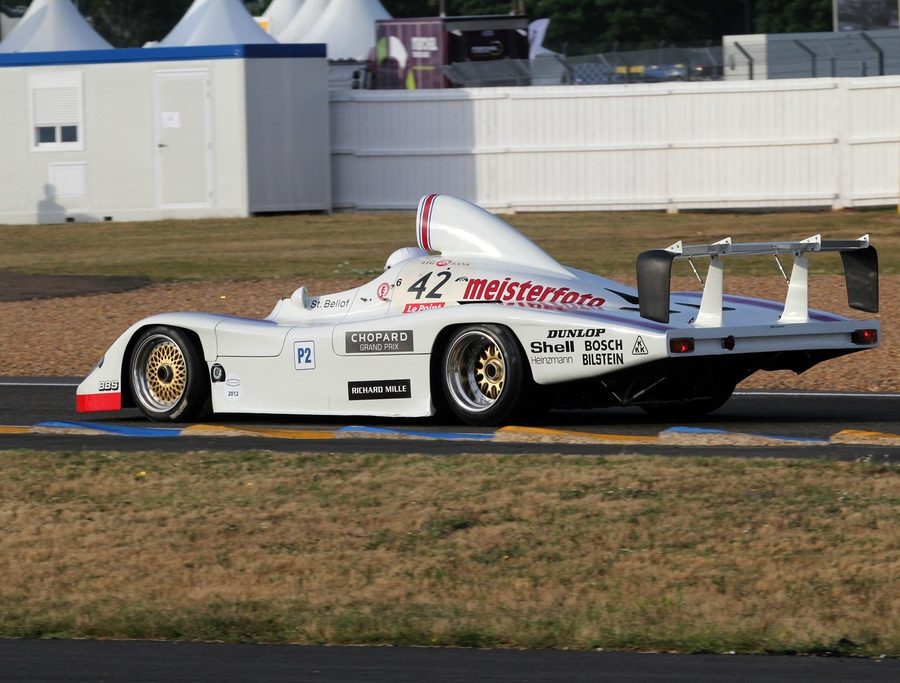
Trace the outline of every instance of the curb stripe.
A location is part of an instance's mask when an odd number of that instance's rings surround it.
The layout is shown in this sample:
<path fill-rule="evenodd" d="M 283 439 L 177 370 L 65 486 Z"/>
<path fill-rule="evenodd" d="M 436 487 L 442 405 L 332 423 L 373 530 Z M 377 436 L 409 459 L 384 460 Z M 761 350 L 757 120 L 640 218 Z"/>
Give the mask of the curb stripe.
<path fill-rule="evenodd" d="M 182 436 L 213 436 L 222 437 L 255 436 L 270 438 L 315 440 L 331 439 L 335 437 L 334 431 L 299 430 L 274 428 L 256 428 L 234 427 L 226 425 L 215 425 L 199 424 L 187 427 L 180 431 Z"/>
<path fill-rule="evenodd" d="M 20 434 L 31 433 L 32 428 L 27 426 L 16 426 L 11 425 L 7 426 L 0 426 L 0 434 Z"/>
<path fill-rule="evenodd" d="M 600 433 L 518 426 L 509 426 L 498 429 L 495 433 L 495 440 L 502 441 L 504 436 L 510 436 L 518 442 L 524 439 L 514 437 L 546 437 L 560 440 L 571 439 L 586 440 L 599 443 L 607 443 L 654 444 L 658 442 L 658 437 L 652 436 L 605 434 Z"/>
<path fill-rule="evenodd" d="M 494 439 L 494 434 L 475 433 L 429 432 L 410 430 L 363 426 L 348 426 L 337 429 L 336 438 L 345 438 L 359 434 L 368 434 L 372 436 L 396 436 L 412 438 L 448 440 L 476 440 L 481 441 Z"/>
<path fill-rule="evenodd" d="M 539 442 L 651 445 L 655 444 L 714 445 L 770 446 L 778 442 L 800 446 L 829 445 L 900 445 L 900 434 L 862 430 L 846 429 L 824 438 L 749 433 L 688 426 L 674 426 L 660 432 L 657 436 L 645 435 L 611 434 L 571 430 L 520 426 L 508 426 L 489 432 L 436 432 L 358 425 L 341 427 L 334 430 L 310 430 L 283 428 L 247 427 L 211 424 L 198 424 L 180 428 L 119 426 L 99 422 L 47 421 L 30 426 L 16 425 L 0 425 L 0 435 L 43 434 L 72 435 L 100 435 L 145 438 L 169 438 L 182 436 L 231 437 L 253 437 L 304 440 L 328 440 L 338 438 L 397 438 L 456 441 Z"/>
<path fill-rule="evenodd" d="M 180 436 L 182 428 L 175 428 L 131 427 L 112 425 L 102 423 L 67 421 L 50 421 L 38 423 L 33 429 L 34 434 L 50 431 L 62 431 L 77 434 L 99 434 L 135 437 L 163 437 L 168 438 Z"/>
<path fill-rule="evenodd" d="M 675 426 L 663 431 L 659 435 L 661 439 L 667 436 L 679 436 L 679 435 L 704 437 L 747 438 L 771 441 L 781 441 L 794 443 L 798 445 L 826 445 L 830 442 L 825 439 L 813 437 L 803 437 L 784 435 L 775 435 L 728 431 L 719 429 L 684 426 Z"/>
<path fill-rule="evenodd" d="M 837 444 L 846 444 L 850 445 L 857 444 L 867 444 L 900 445 L 900 434 L 895 434 L 862 430 L 846 429 L 835 434 L 830 437 L 830 442 Z"/>

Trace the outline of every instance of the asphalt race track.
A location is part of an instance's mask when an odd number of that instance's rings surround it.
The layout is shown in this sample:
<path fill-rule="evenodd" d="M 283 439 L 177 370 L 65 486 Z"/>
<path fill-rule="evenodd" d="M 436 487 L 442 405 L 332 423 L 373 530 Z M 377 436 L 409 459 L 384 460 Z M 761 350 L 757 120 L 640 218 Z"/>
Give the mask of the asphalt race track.
<path fill-rule="evenodd" d="M 641 454 L 856 459 L 896 462 L 900 456 L 900 394 L 740 393 L 714 414 L 689 425 L 662 424 L 633 409 L 551 413 L 538 424 L 510 431 L 468 428 L 435 420 L 340 419 L 231 416 L 208 421 L 202 426 L 152 425 L 133 409 L 119 413 L 80 415 L 74 411 L 75 378 L 0 378 L 0 449 L 91 450 L 161 450 L 174 453 L 202 449 L 261 449 L 276 451 L 427 453 L 437 455 L 504 453 Z M 900 680 L 900 660 L 867 660 L 818 657 L 641 654 L 592 652 L 525 651 L 374 647 L 328 647 L 126 642 L 0 640 L 0 682 L 9 681 L 314 681 L 567 681 L 730 680 L 780 682 Z"/>
<path fill-rule="evenodd" d="M 627 653 L 368 647 L 328 647 L 176 643 L 159 642 L 21 641 L 0 641 L 0 681 L 119 681 L 131 683 L 188 681 L 196 683 L 227 681 L 231 683 L 255 682 L 276 683 L 355 681 L 492 681 L 513 683 L 603 681 L 739 681 L 767 683 L 865 683 L 900 680 L 900 661 L 815 657 L 641 654 Z"/>
<path fill-rule="evenodd" d="M 200 425 L 163 425 L 147 422 L 137 410 L 79 415 L 74 409 L 75 378 L 0 378 L 0 447 L 60 450 L 160 450 L 175 452 L 204 449 L 336 452 L 391 451 L 450 455 L 460 453 L 525 453 L 604 454 L 729 455 L 752 457 L 835 458 L 849 460 L 868 458 L 895 461 L 900 453 L 900 394 L 738 392 L 724 407 L 700 421 L 684 424 L 656 422 L 637 409 L 552 412 L 538 424 L 522 428 L 501 430 L 470 428 L 435 420 L 391 420 L 376 418 L 221 416 Z"/>

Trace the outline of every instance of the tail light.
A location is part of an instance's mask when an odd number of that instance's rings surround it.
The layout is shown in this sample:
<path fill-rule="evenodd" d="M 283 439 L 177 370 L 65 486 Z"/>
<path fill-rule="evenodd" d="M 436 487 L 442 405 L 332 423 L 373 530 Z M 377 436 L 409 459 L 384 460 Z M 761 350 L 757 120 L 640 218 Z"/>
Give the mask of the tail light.
<path fill-rule="evenodd" d="M 876 329 L 863 329 L 859 330 L 855 330 L 851 335 L 851 340 L 854 344 L 861 345 L 872 345 L 878 343 L 878 335 Z"/>
<path fill-rule="evenodd" d="M 671 353 L 678 354 L 693 352 L 695 347 L 694 338 L 672 338 L 669 345 Z"/>

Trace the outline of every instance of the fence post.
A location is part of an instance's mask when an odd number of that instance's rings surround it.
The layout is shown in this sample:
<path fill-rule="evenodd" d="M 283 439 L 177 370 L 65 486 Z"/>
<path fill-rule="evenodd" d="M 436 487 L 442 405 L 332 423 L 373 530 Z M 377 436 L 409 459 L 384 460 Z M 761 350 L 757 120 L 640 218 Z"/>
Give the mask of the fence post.
<path fill-rule="evenodd" d="M 749 80 L 754 80 L 754 60 L 752 56 L 735 40 L 734 45 L 742 54 L 746 58 L 748 62 L 749 72 Z"/>
<path fill-rule="evenodd" d="M 860 37 L 877 53 L 878 71 L 878 76 L 884 76 L 884 51 L 864 32 L 860 32 Z"/>
<path fill-rule="evenodd" d="M 809 55 L 811 59 L 811 63 L 812 77 L 815 78 L 817 77 L 817 56 L 815 52 L 806 45 L 799 39 L 795 39 L 794 41 L 796 45 Z"/>

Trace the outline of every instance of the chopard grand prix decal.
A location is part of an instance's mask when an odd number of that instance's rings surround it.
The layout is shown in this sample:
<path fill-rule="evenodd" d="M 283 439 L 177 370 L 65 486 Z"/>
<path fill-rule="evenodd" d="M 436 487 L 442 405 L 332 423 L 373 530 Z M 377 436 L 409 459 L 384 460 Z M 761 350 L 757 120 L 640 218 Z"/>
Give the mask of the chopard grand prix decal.
<path fill-rule="evenodd" d="M 345 333 L 346 353 L 386 353 L 409 352 L 413 351 L 413 330 L 393 330 L 391 331 L 349 331 Z"/>

